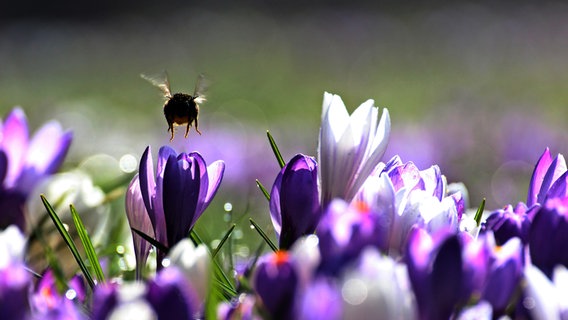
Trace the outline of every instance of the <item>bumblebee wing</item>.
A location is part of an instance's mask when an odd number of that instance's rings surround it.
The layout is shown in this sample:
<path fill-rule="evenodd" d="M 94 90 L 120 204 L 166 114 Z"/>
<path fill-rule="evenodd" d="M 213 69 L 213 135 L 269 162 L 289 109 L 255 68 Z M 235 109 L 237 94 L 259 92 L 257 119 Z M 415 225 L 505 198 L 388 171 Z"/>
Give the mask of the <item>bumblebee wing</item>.
<path fill-rule="evenodd" d="M 198 76 L 193 96 L 196 97 L 195 100 L 197 103 L 201 103 L 205 101 L 206 101 L 205 91 L 207 90 L 208 86 L 208 82 L 203 73 L 202 73 Z"/>
<path fill-rule="evenodd" d="M 167 71 L 164 70 L 162 73 L 157 74 L 153 75 L 149 75 L 141 74 L 140 76 L 144 79 L 148 81 L 152 84 L 160 89 L 164 95 L 164 96 L 168 98 L 171 97 L 171 92 Z"/>

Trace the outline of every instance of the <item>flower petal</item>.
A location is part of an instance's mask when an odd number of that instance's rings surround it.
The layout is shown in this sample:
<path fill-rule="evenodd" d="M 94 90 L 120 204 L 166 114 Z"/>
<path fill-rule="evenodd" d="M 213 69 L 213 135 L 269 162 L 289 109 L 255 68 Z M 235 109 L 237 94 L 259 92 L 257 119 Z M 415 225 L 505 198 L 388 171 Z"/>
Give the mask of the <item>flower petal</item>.
<path fill-rule="evenodd" d="M 28 144 L 28 129 L 26 117 L 22 109 L 16 107 L 8 116 L 5 121 L 0 136 L 0 148 L 4 150 L 8 158 L 8 172 L 4 182 L 4 187 L 12 187 L 15 183 L 24 165 L 24 161 Z"/>
<path fill-rule="evenodd" d="M 142 197 L 138 175 L 136 175 L 132 180 L 128 188 L 125 196 L 126 208 L 126 213 L 130 227 L 138 230 L 153 238 L 155 237 L 152 223 L 148 214 Z M 142 279 L 142 271 L 144 267 L 150 251 L 151 245 L 139 235 L 136 232 L 132 231 L 133 242 L 134 246 L 136 261 L 136 279 Z"/>

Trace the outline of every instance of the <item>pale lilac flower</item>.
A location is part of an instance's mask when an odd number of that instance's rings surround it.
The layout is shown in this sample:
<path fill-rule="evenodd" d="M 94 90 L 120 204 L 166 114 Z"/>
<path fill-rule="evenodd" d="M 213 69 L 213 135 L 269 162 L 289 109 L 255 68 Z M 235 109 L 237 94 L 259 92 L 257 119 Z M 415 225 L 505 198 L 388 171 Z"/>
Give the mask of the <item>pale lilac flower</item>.
<path fill-rule="evenodd" d="M 191 283 L 199 297 L 203 301 L 206 299 L 208 290 L 210 289 L 210 269 L 211 259 L 207 247 L 203 244 L 201 244 L 196 247 L 190 239 L 186 238 L 177 243 L 170 251 L 167 257 L 169 259 L 170 265 L 178 268 L 183 274 L 187 282 Z"/>
<path fill-rule="evenodd" d="M 0 315 L 8 319 L 24 319 L 28 314 L 30 310 L 28 295 L 32 286 L 32 281 L 30 273 L 26 269 L 24 263 L 24 258 L 26 241 L 20 230 L 15 226 L 10 226 L 5 230 L 0 232 Z"/>
<path fill-rule="evenodd" d="M 22 109 L 15 107 L 0 126 L 0 208 L 2 212 L 0 216 L 0 228 L 4 228 L 12 224 L 17 225 L 21 230 L 25 230 L 26 224 L 24 213 L 24 205 L 29 194 L 41 179 L 57 171 L 61 165 L 68 150 L 72 139 L 72 133 L 68 131 L 64 132 L 58 122 L 52 121 L 45 123 L 30 140 L 26 117 Z"/>
<path fill-rule="evenodd" d="M 348 319 L 368 319 L 370 314 L 375 319 L 412 319 L 417 318 L 418 310 L 405 265 L 394 261 L 391 257 L 384 256 L 375 248 L 370 247 L 362 252 L 356 265 L 346 271 L 341 280 L 341 291 L 343 299 L 343 318 Z"/>
<path fill-rule="evenodd" d="M 362 104 L 350 115 L 340 97 L 326 92 L 324 95 L 321 126 L 320 131 L 318 149 L 322 196 L 322 205 L 325 209 L 332 199 L 339 198 L 350 201 L 368 176 L 378 164 L 386 149 L 390 131 L 390 119 L 388 110 L 384 108 L 379 122 L 378 119 L 379 112 L 373 100 L 368 100 Z"/>

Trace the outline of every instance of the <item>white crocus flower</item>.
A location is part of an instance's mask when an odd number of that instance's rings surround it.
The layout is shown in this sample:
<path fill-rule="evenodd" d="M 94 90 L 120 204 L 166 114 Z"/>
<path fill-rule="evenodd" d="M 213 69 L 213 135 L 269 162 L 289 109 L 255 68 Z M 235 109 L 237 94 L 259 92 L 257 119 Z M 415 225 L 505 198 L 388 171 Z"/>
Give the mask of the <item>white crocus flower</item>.
<path fill-rule="evenodd" d="M 322 192 L 322 204 L 325 208 L 333 198 L 341 198 L 347 201 L 351 200 L 372 171 L 379 162 L 386 149 L 390 132 L 390 119 L 388 110 L 384 108 L 379 122 L 378 119 L 379 109 L 374 106 L 374 101 L 370 99 L 362 104 L 350 115 L 340 97 L 326 92 L 324 96 L 318 151 L 318 155 L 320 170 L 320 177 Z"/>
<path fill-rule="evenodd" d="M 184 274 L 188 282 L 192 284 L 199 296 L 203 300 L 206 298 L 209 287 L 210 258 L 205 245 L 194 246 L 190 239 L 186 238 L 175 245 L 170 251 L 168 255 L 170 265 L 173 265 L 179 268 Z"/>

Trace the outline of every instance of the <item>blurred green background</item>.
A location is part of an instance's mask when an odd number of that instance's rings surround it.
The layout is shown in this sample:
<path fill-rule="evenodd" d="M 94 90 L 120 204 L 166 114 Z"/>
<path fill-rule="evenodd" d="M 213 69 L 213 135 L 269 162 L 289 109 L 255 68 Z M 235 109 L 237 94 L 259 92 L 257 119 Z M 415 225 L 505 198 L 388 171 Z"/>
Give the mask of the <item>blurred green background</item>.
<path fill-rule="evenodd" d="M 191 4 L 181 1 L 160 5 L 149 2 L 87 3 L 83 10 L 70 2 L 50 3 L 25 12 L 25 1 L 2 13 L 0 25 L 0 113 L 3 117 L 15 104 L 24 107 L 33 129 L 49 119 L 56 119 L 76 134 L 65 168 L 72 168 L 89 156 L 102 153 L 117 159 L 129 154 L 138 159 L 147 145 L 151 145 L 155 156 L 160 145 L 170 144 L 159 91 L 138 76 L 168 70 L 173 91 L 192 92 L 198 74 L 204 72 L 209 80 L 208 100 L 201 108 L 200 121 L 201 137 L 194 132 L 185 140 L 181 129 L 171 145 L 179 151 L 200 150 L 208 162 L 223 158 L 227 164 L 225 181 L 205 217 L 220 222 L 225 202 L 232 202 L 235 216 L 254 216 L 269 227 L 268 209 L 253 179 L 257 178 L 269 189 L 278 170 L 265 136 L 267 128 L 274 135 L 286 160 L 300 152 L 315 156 L 323 91 L 340 94 L 350 111 L 371 97 L 379 107 L 389 107 L 392 123 L 391 143 L 385 159 L 399 152 L 405 161 L 415 161 L 422 169 L 437 163 L 450 182 L 463 181 L 470 190 L 470 206 L 475 207 L 486 196 L 489 210 L 524 200 L 533 165 L 547 145 L 556 153 L 568 152 L 566 125 L 568 113 L 568 5 L 552 2 L 535 5 L 524 3 L 476 4 L 465 2 L 442 2 L 431 5 L 419 3 L 409 7 L 392 2 L 369 3 L 325 2 L 264 2 Z"/>

